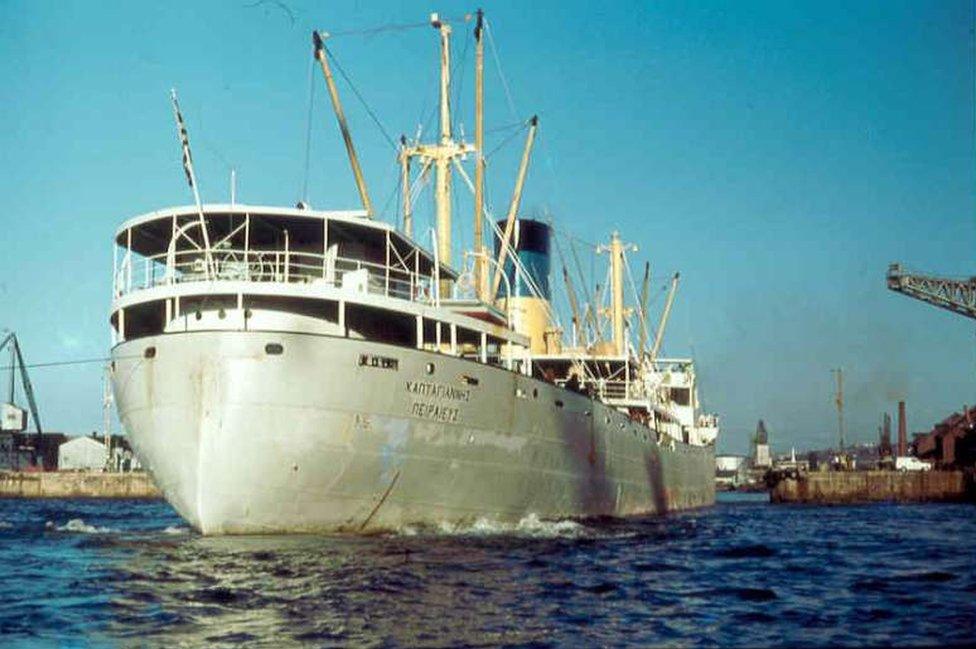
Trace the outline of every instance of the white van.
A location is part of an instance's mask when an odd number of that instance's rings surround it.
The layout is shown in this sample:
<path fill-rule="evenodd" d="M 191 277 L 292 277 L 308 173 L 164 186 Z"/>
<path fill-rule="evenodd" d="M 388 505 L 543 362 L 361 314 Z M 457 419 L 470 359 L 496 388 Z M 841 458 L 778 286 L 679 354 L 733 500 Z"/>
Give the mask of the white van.
<path fill-rule="evenodd" d="M 928 471 L 932 469 L 932 463 L 920 460 L 913 456 L 900 456 L 896 458 L 895 467 L 897 471 Z"/>

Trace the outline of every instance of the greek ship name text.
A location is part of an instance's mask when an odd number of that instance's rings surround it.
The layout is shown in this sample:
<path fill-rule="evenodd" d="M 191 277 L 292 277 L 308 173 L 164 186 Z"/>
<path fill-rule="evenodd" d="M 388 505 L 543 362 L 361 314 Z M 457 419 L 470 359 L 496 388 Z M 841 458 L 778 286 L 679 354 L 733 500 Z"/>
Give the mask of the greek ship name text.
<path fill-rule="evenodd" d="M 411 408 L 412 415 L 446 423 L 457 423 L 459 412 L 458 408 L 431 403 L 426 403 L 414 402 Z"/>
<path fill-rule="evenodd" d="M 440 383 L 420 381 L 406 381 L 406 389 L 408 393 L 415 394 L 422 396 L 464 402 L 470 401 L 471 390 L 465 389 L 450 385 Z"/>

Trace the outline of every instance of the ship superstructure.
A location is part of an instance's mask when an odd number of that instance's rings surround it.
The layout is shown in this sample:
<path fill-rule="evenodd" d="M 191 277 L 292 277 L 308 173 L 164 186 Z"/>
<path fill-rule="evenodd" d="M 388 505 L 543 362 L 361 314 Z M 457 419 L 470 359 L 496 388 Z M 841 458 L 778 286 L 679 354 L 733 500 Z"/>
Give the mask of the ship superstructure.
<path fill-rule="evenodd" d="M 625 247 L 615 233 L 606 249 L 610 270 L 610 304 L 604 312 L 594 302 L 590 321 L 608 325 L 611 334 L 565 337 L 554 312 L 550 283 L 550 225 L 518 216 L 537 120 L 532 119 L 506 218 L 496 222 L 484 207 L 482 14 L 476 21 L 476 129 L 474 145 L 453 139 L 449 110 L 451 25 L 432 16 L 441 44 L 440 131 L 437 143 L 402 142 L 403 228 L 376 220 L 320 34 L 314 34 L 315 56 L 323 70 L 363 206 L 361 210 L 330 211 L 231 204 L 169 208 L 130 219 L 116 233 L 111 322 L 114 336 L 112 376 L 119 413 L 140 458 L 178 512 L 203 534 L 387 529 L 416 524 L 460 524 L 478 519 L 516 521 L 529 514 L 549 518 L 656 513 L 705 505 L 714 501 L 714 447 L 718 419 L 700 412 L 693 361 L 657 358 L 672 291 L 653 346 L 645 349 L 646 303 L 629 311 L 624 299 Z M 455 172 L 475 195 L 475 236 L 470 255 L 458 267 L 451 256 L 451 189 Z M 433 170 L 436 228 L 429 251 L 413 237 L 413 177 Z M 194 188 L 188 136 L 176 107 L 188 177 Z M 629 323 L 640 321 L 641 345 L 631 345 Z M 460 163 L 465 155 L 474 158 L 473 181 Z"/>

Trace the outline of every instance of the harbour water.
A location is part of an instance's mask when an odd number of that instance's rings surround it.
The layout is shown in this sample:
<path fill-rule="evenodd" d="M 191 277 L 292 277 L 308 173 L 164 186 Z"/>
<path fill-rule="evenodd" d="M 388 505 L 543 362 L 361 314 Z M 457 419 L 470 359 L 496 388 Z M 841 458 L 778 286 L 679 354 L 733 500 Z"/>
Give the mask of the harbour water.
<path fill-rule="evenodd" d="M 0 566 L 5 590 L 0 609 L 0 643 L 6 646 L 225 645 L 434 645 L 483 644 L 695 646 L 953 645 L 976 642 L 976 509 L 971 505 L 894 505 L 827 507 L 776 507 L 760 496 L 722 494 L 715 508 L 647 520 L 550 523 L 529 519 L 507 530 L 479 524 L 461 530 L 410 530 L 374 537 L 199 537 L 162 501 L 0 500 Z"/>

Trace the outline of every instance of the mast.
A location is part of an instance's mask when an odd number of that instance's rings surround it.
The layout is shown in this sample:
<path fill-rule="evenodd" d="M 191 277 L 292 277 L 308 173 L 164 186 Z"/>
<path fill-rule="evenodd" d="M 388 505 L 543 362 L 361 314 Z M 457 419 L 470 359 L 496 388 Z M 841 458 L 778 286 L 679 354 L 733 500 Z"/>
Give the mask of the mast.
<path fill-rule="evenodd" d="M 410 163 L 411 157 L 408 152 L 406 144 L 406 137 L 401 135 L 400 141 L 401 147 L 400 153 L 401 173 L 401 179 L 403 202 L 403 230 L 407 237 L 412 237 L 413 226 L 412 221 L 411 189 L 410 184 Z"/>
<path fill-rule="evenodd" d="M 435 144 L 416 143 L 412 146 L 405 146 L 405 141 L 401 140 L 404 145 L 402 155 L 407 159 L 415 156 L 421 158 L 422 163 L 420 173 L 424 174 L 431 165 L 435 168 L 436 237 L 438 258 L 441 265 L 451 266 L 452 261 L 451 212 L 451 167 L 455 159 L 473 151 L 474 146 L 453 140 L 451 131 L 449 98 L 450 82 L 450 40 L 451 28 L 435 13 L 430 15 L 430 23 L 440 34 L 440 87 L 439 91 L 440 111 L 440 140 Z M 452 286 L 451 279 L 442 279 L 439 283 L 439 297 L 444 298 L 450 297 Z"/>
<path fill-rule="evenodd" d="M 171 99 L 182 149 L 184 170 L 188 183 L 192 190 L 199 219 L 198 223 L 201 230 L 204 246 L 204 255 L 207 277 L 209 278 L 214 271 L 207 223 L 205 219 L 192 161 L 192 156 L 189 143 L 188 132 L 183 119 L 175 89 L 171 89 Z"/>
<path fill-rule="evenodd" d="M 368 218 L 372 218 L 373 210 L 362 171 L 339 97 L 336 85 L 328 62 L 328 58 L 322 38 L 318 31 L 313 31 L 314 56 L 319 61 L 327 86 L 336 117 L 341 131 L 360 197 Z"/>
<path fill-rule="evenodd" d="M 837 408 L 838 416 L 839 451 L 843 454 L 845 443 L 843 408 L 844 403 L 843 396 L 843 379 L 842 368 L 832 370 L 836 377 L 836 390 L 835 403 Z"/>
<path fill-rule="evenodd" d="M 439 31 L 441 48 L 440 60 L 440 151 L 435 160 L 435 192 L 437 233 L 440 263 L 451 267 L 452 262 L 451 217 L 451 155 L 446 153 L 452 143 L 451 132 L 449 96 L 450 84 L 450 42 L 451 26 L 440 20 L 437 14 L 432 14 L 431 25 Z M 451 289 L 451 280 L 441 280 L 439 289 L 441 298 L 449 297 Z"/>
<path fill-rule="evenodd" d="M 610 246 L 612 294 L 611 302 L 613 341 L 616 355 L 621 355 L 625 354 L 624 325 L 623 260 L 623 248 L 619 235 L 616 231 L 612 233 Z"/>
<path fill-rule="evenodd" d="M 634 245 L 622 244 L 618 232 L 613 231 L 609 246 L 598 246 L 597 253 L 608 252 L 610 255 L 611 279 L 611 303 L 610 314 L 612 326 L 612 344 L 615 355 L 622 356 L 627 353 L 627 340 L 625 334 L 625 319 L 630 310 L 625 307 L 623 282 L 624 268 L 624 249 L 635 249 Z"/>
<path fill-rule="evenodd" d="M 474 201 L 475 205 L 474 222 L 474 250 L 475 256 L 474 279 L 477 298 L 481 301 L 486 301 L 487 285 L 487 254 L 484 248 L 483 239 L 484 173 L 485 169 L 484 150 L 484 54 L 483 31 L 483 11 L 479 8 L 477 12 L 477 20 L 474 32 L 475 41 L 475 176 Z"/>

